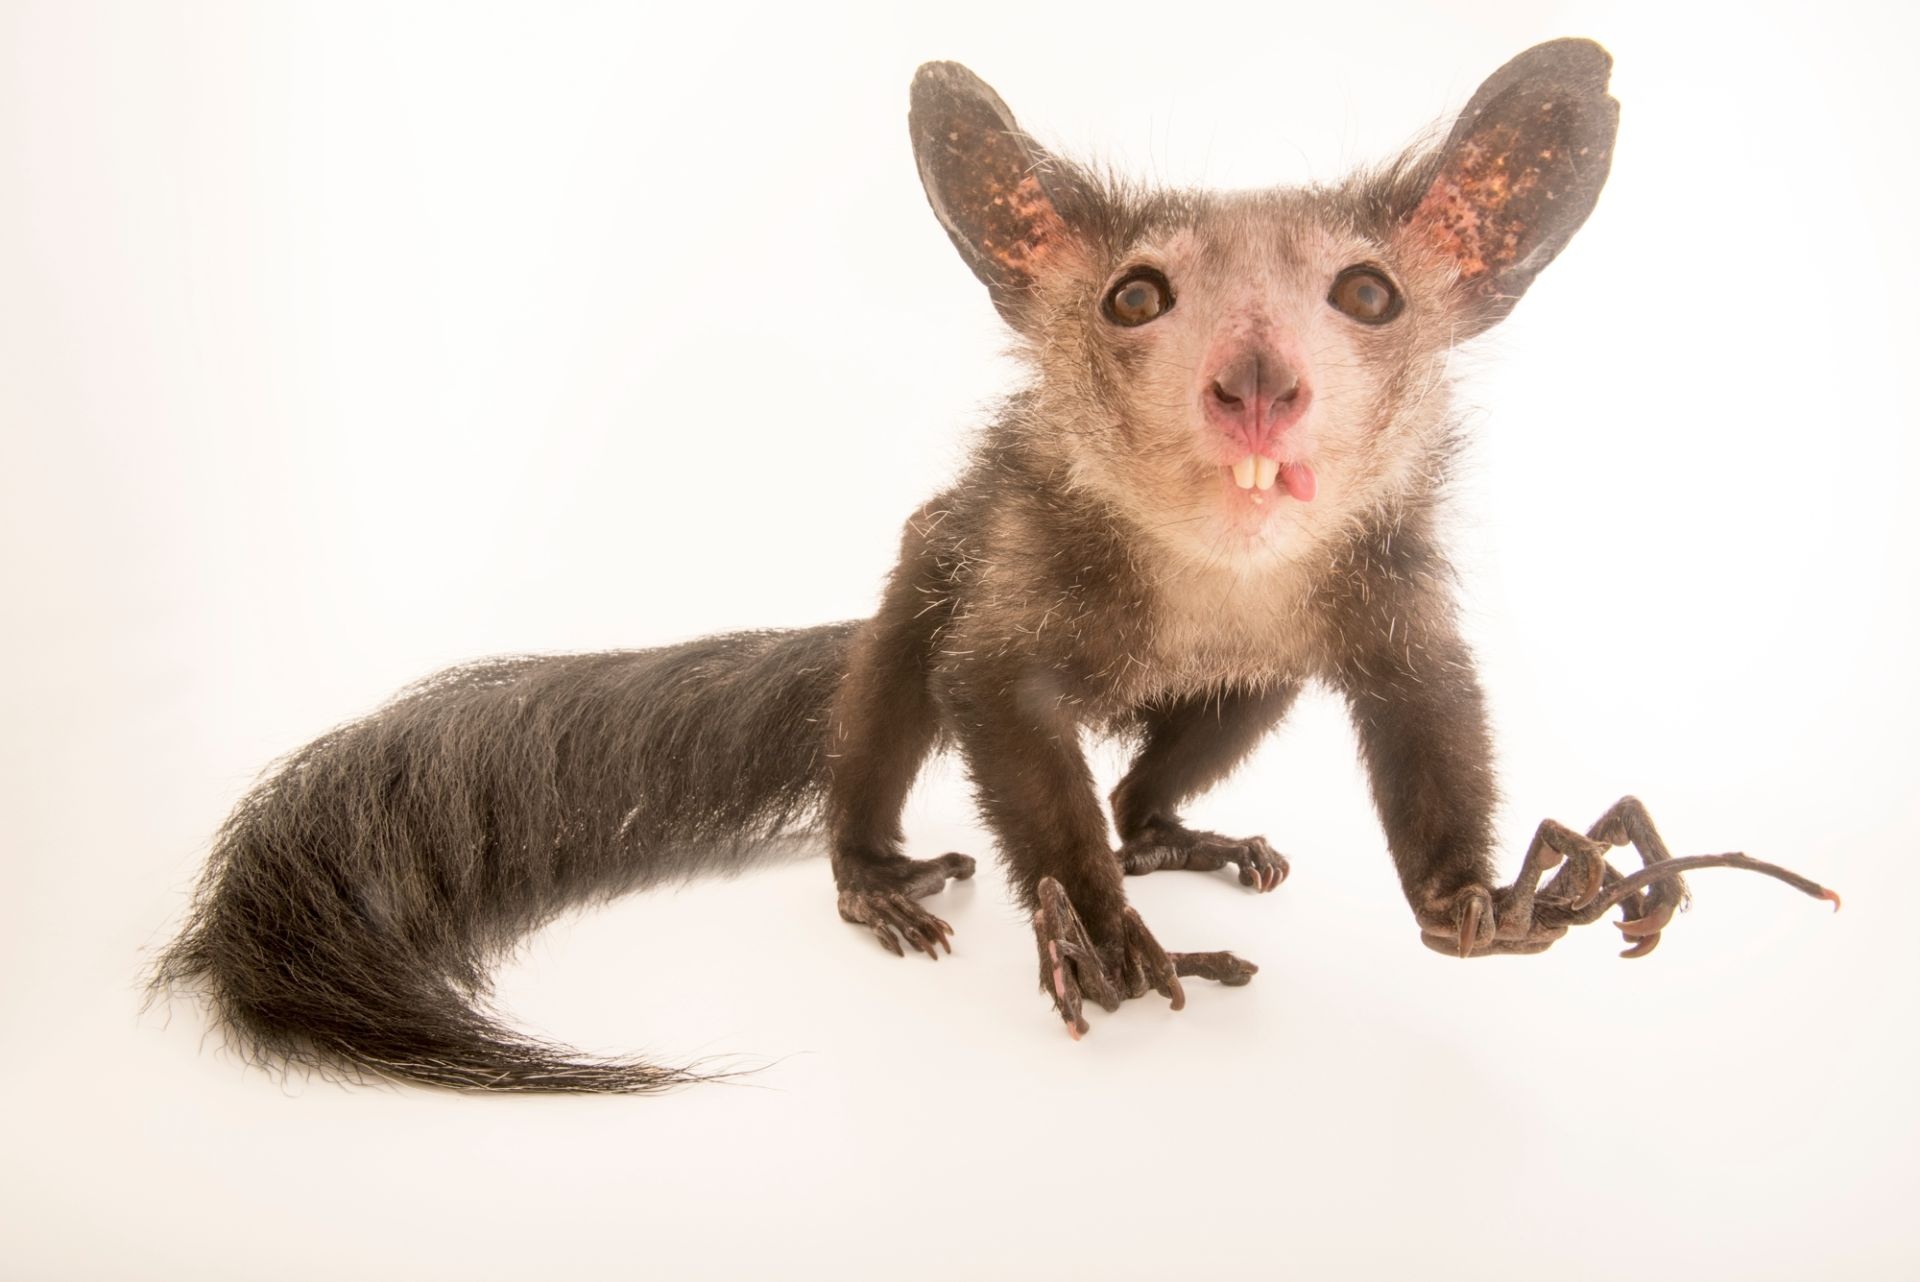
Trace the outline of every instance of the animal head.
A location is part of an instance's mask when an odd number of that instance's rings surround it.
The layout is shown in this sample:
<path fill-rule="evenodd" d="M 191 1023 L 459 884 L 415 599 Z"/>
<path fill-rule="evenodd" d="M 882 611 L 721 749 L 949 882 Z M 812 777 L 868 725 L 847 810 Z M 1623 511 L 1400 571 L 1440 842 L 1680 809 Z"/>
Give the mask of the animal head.
<path fill-rule="evenodd" d="M 1038 375 L 1025 434 L 1075 481 L 1189 550 L 1291 557 L 1347 518 L 1420 484 L 1446 444 L 1445 359 L 1453 345 L 1499 322 L 1588 216 L 1608 173 L 1619 108 L 1607 92 L 1610 56 L 1589 40 L 1557 40 L 1523 52 L 1482 84 L 1439 148 L 1421 148 L 1336 186 L 1220 193 L 1137 189 L 1049 154 L 1022 131 L 995 91 L 957 63 L 927 63 L 914 79 L 910 127 L 921 177 L 935 214 L 1016 335 Z"/>

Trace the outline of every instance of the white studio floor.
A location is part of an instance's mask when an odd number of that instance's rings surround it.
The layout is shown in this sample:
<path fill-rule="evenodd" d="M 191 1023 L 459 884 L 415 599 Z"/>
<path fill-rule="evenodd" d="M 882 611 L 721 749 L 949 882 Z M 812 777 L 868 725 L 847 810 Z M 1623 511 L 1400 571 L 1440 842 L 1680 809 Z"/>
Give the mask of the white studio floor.
<path fill-rule="evenodd" d="M 1262 899 L 1221 877 L 1169 873 L 1133 882 L 1135 902 L 1174 946 L 1234 946 L 1264 967 L 1241 991 L 1193 983 L 1184 1013 L 1137 1001 L 1072 1044 L 1032 985 L 1033 947 L 992 869 L 946 898 L 957 952 L 938 963 L 893 959 L 834 916 L 824 863 L 811 861 L 617 904 L 541 934 L 500 978 L 501 1001 L 528 1025 L 593 1048 L 769 1063 L 746 1083 L 639 1099 L 476 1098 L 267 1078 L 206 1041 L 198 1008 L 137 1018 L 130 965 L 174 889 L 158 868 L 134 876 L 120 854 L 157 829 L 184 832 L 191 807 L 150 785 L 104 806 L 77 795 L 36 836 L 64 856 L 33 866 L 16 902 L 7 1011 L 12 1267 L 20 1277 L 235 1277 L 375 1277 L 520 1278 L 608 1267 L 687 1278 L 897 1276 L 907 1258 L 927 1277 L 1515 1276 L 1521 1261 L 1550 1260 L 1561 1278 L 1611 1278 L 1637 1258 L 1662 1278 L 1897 1277 L 1914 1256 L 1901 1211 L 1914 1160 L 1907 946 L 1896 912 L 1912 873 L 1862 852 L 1891 850 L 1895 834 L 1802 823 L 1753 794 L 1730 827 L 1828 877 L 1851 897 L 1839 917 L 1770 883 L 1725 872 L 1695 876 L 1696 905 L 1646 961 L 1615 961 L 1613 931 L 1597 926 L 1540 958 L 1453 963 L 1418 946 L 1372 828 L 1359 782 L 1321 764 L 1346 752 L 1336 708 L 1323 699 L 1206 812 L 1231 829 L 1267 822 L 1297 854 L 1290 884 Z M 930 849 L 978 843 L 951 774 L 917 804 L 913 832 Z M 1676 848 L 1693 851 L 1716 818 L 1687 804 L 1665 807 Z M 1328 785 L 1285 802 L 1292 772 Z"/>
<path fill-rule="evenodd" d="M 1832 8 L 1742 8 L 1737 23 L 1616 5 L 1389 6 L 1301 17 L 1207 6 L 1165 31 L 1165 5 L 1101 15 L 704 12 L 658 27 L 640 10 L 196 6 L 19 4 L 0 13 L 0 428 L 0 655 L 0 885 L 0 1276 L 27 1282 L 542 1278 L 1043 1280 L 1512 1278 L 1869 1281 L 1920 1276 L 1916 997 L 1915 587 L 1912 170 L 1889 164 L 1910 37 Z M 1185 1012 L 1143 999 L 1071 1042 L 1034 986 L 1034 943 L 992 864 L 935 903 L 957 930 L 952 958 L 895 960 L 837 917 L 825 861 L 810 858 L 566 917 L 501 967 L 498 1000 L 521 1025 L 585 1049 L 761 1065 L 744 1081 L 648 1098 L 481 1098 L 263 1074 L 223 1047 L 195 1002 L 141 1011 L 141 967 L 178 920 L 214 829 L 264 764 L 433 668 L 480 654 L 650 645 L 717 630 L 852 618 L 870 607 L 904 516 L 952 471 L 967 426 L 1007 380 L 994 313 L 925 209 L 904 138 L 905 84 L 921 58 L 965 58 L 1044 136 L 1172 176 L 1232 184 L 1329 175 L 1410 135 L 1527 43 L 1575 32 L 1610 45 L 1625 113 L 1616 171 L 1591 223 L 1463 372 L 1471 444 L 1456 513 L 1466 622 L 1497 722 L 1507 871 L 1543 816 L 1583 827 L 1624 792 L 1645 798 L 1677 854 L 1745 849 L 1837 888 L 1844 913 L 1747 874 L 1707 870 L 1655 955 L 1623 963 L 1610 926 L 1578 931 L 1542 957 L 1456 962 L 1425 950 L 1393 877 L 1339 703 L 1315 691 L 1248 768 L 1192 812 L 1208 828 L 1267 835 L 1294 860 L 1291 881 L 1262 898 L 1221 875 L 1159 874 L 1128 886 L 1169 948 L 1233 948 L 1263 967 L 1244 990 L 1192 982 Z M 916 851 L 990 854 L 951 761 L 915 794 L 907 824 Z M 1238 48 L 1316 50 L 1256 84 L 1213 57 L 1223 30 Z"/>

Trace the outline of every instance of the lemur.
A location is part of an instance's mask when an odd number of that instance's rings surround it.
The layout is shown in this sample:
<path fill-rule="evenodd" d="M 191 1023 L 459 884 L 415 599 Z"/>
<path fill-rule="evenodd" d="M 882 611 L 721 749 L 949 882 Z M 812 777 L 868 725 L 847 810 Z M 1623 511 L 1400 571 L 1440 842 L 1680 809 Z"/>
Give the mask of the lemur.
<path fill-rule="evenodd" d="M 1609 172 L 1618 112 L 1602 47 L 1570 38 L 1526 50 L 1483 83 L 1443 139 L 1331 186 L 1226 193 L 1142 188 L 1043 151 L 984 82 L 953 62 L 921 66 L 911 88 L 911 140 L 931 209 L 1013 333 L 1030 377 L 982 432 L 960 477 L 910 516 L 877 614 L 868 620 L 719 636 L 661 649 L 485 660 L 437 674 L 283 759 L 222 827 L 185 931 L 160 960 L 156 982 L 199 981 L 246 1045 L 279 1058 L 474 1090 L 646 1091 L 690 1080 L 693 1070 L 582 1056 L 513 1031 L 479 1006 L 492 956 L 565 906 L 700 872 L 738 867 L 779 834 L 823 827 L 842 915 L 896 954 L 951 952 L 951 929 L 924 901 L 976 867 L 966 854 L 909 858 L 900 819 L 909 788 L 930 752 L 957 749 L 1016 896 L 1032 915 L 1041 988 L 1075 1039 L 1089 1030 L 1085 1009 L 1156 991 L 1180 1008 L 1185 977 L 1244 985 L 1257 968 L 1228 952 L 1165 952 L 1126 898 L 1125 874 L 1230 868 L 1253 891 L 1273 891 L 1289 864 L 1264 838 L 1228 838 L 1184 826 L 1180 807 L 1242 763 L 1310 681 L 1332 687 L 1349 705 L 1388 846 L 1425 943 L 1460 956 L 1536 952 L 1618 905 L 1631 957 L 1651 950 L 1685 894 L 1679 872 L 1713 864 L 1750 867 L 1839 904 L 1832 891 L 1742 854 L 1671 859 L 1640 803 L 1625 798 L 1585 834 L 1543 822 L 1512 885 L 1495 888 L 1492 746 L 1473 659 L 1462 639 L 1434 514 L 1460 437 L 1449 399 L 1448 354 L 1504 317 L 1589 216 Z M 1127 737 L 1136 753 L 1110 799 L 1117 850 L 1081 744 L 1088 732 Z M 1647 866 L 1622 876 L 1604 854 L 1631 841 Z"/>

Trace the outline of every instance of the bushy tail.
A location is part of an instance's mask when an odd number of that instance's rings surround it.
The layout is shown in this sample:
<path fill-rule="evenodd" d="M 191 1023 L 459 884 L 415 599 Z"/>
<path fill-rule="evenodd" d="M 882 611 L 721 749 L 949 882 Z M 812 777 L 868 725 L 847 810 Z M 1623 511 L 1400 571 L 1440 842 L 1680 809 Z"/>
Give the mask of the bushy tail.
<path fill-rule="evenodd" d="M 853 623 L 797 631 L 739 633 L 657 650 L 493 660 L 452 669 L 411 687 L 373 715 L 335 730 L 283 760 L 249 793 L 220 831 L 185 928 L 157 964 L 154 985 L 198 984 L 245 1043 L 267 1057 L 468 1089 L 623 1092 L 658 1090 L 702 1074 L 626 1061 L 595 1061 L 516 1033 L 481 1011 L 489 961 L 505 946 L 568 905 L 667 880 L 739 866 L 776 835 L 811 820 L 821 797 L 827 709 L 844 670 Z"/>

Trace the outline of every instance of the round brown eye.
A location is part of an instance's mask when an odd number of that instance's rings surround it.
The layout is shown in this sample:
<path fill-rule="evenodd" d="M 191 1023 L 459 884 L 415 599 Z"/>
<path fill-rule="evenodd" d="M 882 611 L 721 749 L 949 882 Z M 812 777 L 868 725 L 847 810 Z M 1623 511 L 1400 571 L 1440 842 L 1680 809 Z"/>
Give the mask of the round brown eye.
<path fill-rule="evenodd" d="M 1151 268 L 1139 268 L 1127 274 L 1110 289 L 1103 303 L 1102 310 L 1108 321 L 1127 327 L 1143 325 L 1170 310 L 1174 302 L 1170 286 L 1163 274 Z"/>
<path fill-rule="evenodd" d="M 1402 309 L 1403 301 L 1397 289 L 1381 272 L 1369 267 L 1351 267 L 1342 272 L 1335 280 L 1328 295 L 1329 303 L 1344 313 L 1365 323 L 1378 324 L 1392 320 Z"/>

